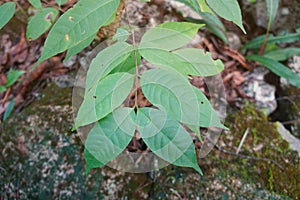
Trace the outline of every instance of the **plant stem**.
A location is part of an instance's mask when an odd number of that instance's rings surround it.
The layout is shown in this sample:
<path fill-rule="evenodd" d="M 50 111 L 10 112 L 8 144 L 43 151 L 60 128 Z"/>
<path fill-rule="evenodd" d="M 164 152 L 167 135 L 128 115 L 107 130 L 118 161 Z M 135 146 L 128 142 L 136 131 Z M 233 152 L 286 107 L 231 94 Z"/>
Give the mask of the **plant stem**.
<path fill-rule="evenodd" d="M 268 26 L 267 27 L 267 31 L 262 45 L 259 51 L 259 54 L 260 56 L 263 55 L 266 47 L 269 34 L 271 28 L 272 22 L 271 16 L 269 16 Z"/>
<path fill-rule="evenodd" d="M 135 33 L 132 24 L 130 23 L 130 19 L 128 14 L 127 7 L 126 9 L 127 4 L 126 0 L 123 0 L 124 5 L 124 9 L 128 23 L 132 38 L 133 45 L 134 49 L 135 68 L 136 69 L 135 73 L 136 72 L 134 84 L 135 96 L 135 108 L 138 108 L 138 90 L 139 74 L 138 67 L 137 54 L 137 50 L 135 38 Z"/>

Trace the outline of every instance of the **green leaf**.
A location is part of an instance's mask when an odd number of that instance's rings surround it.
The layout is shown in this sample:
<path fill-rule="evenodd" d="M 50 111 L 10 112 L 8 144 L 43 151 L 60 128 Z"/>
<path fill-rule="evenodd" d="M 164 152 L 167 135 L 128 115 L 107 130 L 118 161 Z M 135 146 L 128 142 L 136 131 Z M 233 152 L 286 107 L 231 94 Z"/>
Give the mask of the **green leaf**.
<path fill-rule="evenodd" d="M 225 28 L 222 23 L 219 19 L 212 11 L 208 6 L 205 1 L 206 0 L 177 0 L 180 2 L 184 3 L 191 8 L 197 12 L 203 19 L 199 20 L 201 19 L 186 18 L 187 21 L 199 24 L 206 24 L 207 28 L 214 34 L 221 39 L 224 43 L 228 43 L 228 41 Z"/>
<path fill-rule="evenodd" d="M 127 59 L 133 59 L 130 56 L 134 50 L 133 46 L 128 44 L 124 42 L 118 42 L 110 46 L 99 52 L 95 58 L 92 61 L 87 72 L 86 89 L 85 93 L 89 92 L 93 87 L 95 90 L 95 85 L 96 87 L 98 81 L 110 73 L 114 68 L 118 68 L 119 65 L 123 65 L 124 61 L 125 63 Z"/>
<path fill-rule="evenodd" d="M 66 3 L 68 1 L 66 0 L 56 0 L 56 3 L 60 6 Z"/>
<path fill-rule="evenodd" d="M 201 4 L 199 4 L 199 1 L 195 0 L 176 0 L 178 1 L 182 3 L 183 3 L 188 6 L 194 10 L 199 13 L 204 10 L 201 9 Z"/>
<path fill-rule="evenodd" d="M 13 16 L 15 12 L 16 4 L 13 2 L 7 2 L 9 3 L 2 4 L 0 7 L 0 29 L 2 29 L 8 22 Z"/>
<path fill-rule="evenodd" d="M 149 49 L 140 49 L 139 51 L 144 58 L 151 63 L 162 68 L 170 69 L 174 69 L 178 72 L 184 75 L 206 76 L 210 76 L 218 73 L 224 69 L 223 63 L 220 60 L 214 61 L 211 57 L 210 53 L 204 54 L 203 50 L 197 49 L 188 48 L 182 49 L 177 50 L 172 53 L 164 50 L 158 49 L 153 49 L 147 48 Z"/>
<path fill-rule="evenodd" d="M 70 9 L 62 15 L 54 25 L 49 34 L 46 40 L 42 54 L 39 60 L 37 61 L 36 66 L 45 60 L 57 54 L 73 47 L 77 45 L 81 42 L 89 38 L 98 31 L 100 27 L 104 25 L 111 17 L 115 12 L 119 4 L 119 0 L 80 0 L 74 7 Z"/>
<path fill-rule="evenodd" d="M 142 76 L 140 80 L 140 84 L 143 92 L 146 98 L 155 106 L 159 108 L 167 113 L 169 117 L 177 120 L 188 125 L 199 127 L 213 127 L 226 128 L 221 123 L 218 116 L 212 107 L 209 101 L 206 97 L 201 91 L 190 84 L 184 77 L 172 70 L 167 71 L 163 69 L 153 69 L 145 72 Z"/>
<path fill-rule="evenodd" d="M 191 167 L 195 169 L 198 173 L 203 174 L 197 163 L 195 148 L 192 140 L 187 131 L 181 126 L 179 122 L 168 118 L 166 114 L 162 111 L 151 108 L 142 108 L 138 110 L 137 116 L 138 128 L 139 132 L 143 140 L 153 153 L 170 163 L 179 166 L 187 167 Z"/>
<path fill-rule="evenodd" d="M 6 110 L 5 111 L 3 118 L 3 121 L 6 121 L 10 115 L 14 107 L 15 103 L 15 98 L 11 100 Z"/>
<path fill-rule="evenodd" d="M 287 43 L 291 43 L 299 40 L 300 38 L 300 32 L 296 32 L 298 33 L 286 33 L 282 35 L 277 36 L 269 35 L 267 42 L 267 44 L 274 44 Z M 243 46 L 242 50 L 246 49 L 257 48 L 261 48 L 259 47 L 263 44 L 265 37 L 265 35 L 260 35 L 262 36 L 259 36 L 247 43 Z"/>
<path fill-rule="evenodd" d="M 172 50 L 179 48 L 186 44 L 192 40 L 196 34 L 198 30 L 202 25 L 184 22 L 166 22 L 168 23 L 161 24 L 153 28 L 146 32 L 142 38 L 139 48 L 140 50 L 143 49 L 153 48 L 165 50 L 169 51 Z"/>
<path fill-rule="evenodd" d="M 200 6 L 202 12 L 213 13 L 212 11 L 207 4 L 205 0 L 198 0 L 198 2 Z"/>
<path fill-rule="evenodd" d="M 6 86 L 7 88 L 14 84 L 20 76 L 24 74 L 25 72 L 26 71 L 18 70 L 10 70 L 7 75 L 7 81 Z"/>
<path fill-rule="evenodd" d="M 284 61 L 291 57 L 291 56 L 296 55 L 300 55 L 300 48 L 292 47 L 287 47 L 289 48 L 279 49 L 273 50 L 268 52 L 264 54 L 264 58 L 265 57 L 278 61 Z"/>
<path fill-rule="evenodd" d="M 45 8 L 34 16 L 30 18 L 28 24 L 26 34 L 26 38 L 35 40 L 48 30 L 54 22 L 59 12 L 54 8 Z"/>
<path fill-rule="evenodd" d="M 91 44 L 95 37 L 95 34 L 92 34 L 90 37 L 82 41 L 75 46 L 73 47 L 68 50 L 65 58 L 64 61 L 67 61 L 71 56 L 76 54 L 80 52 L 85 48 Z"/>
<path fill-rule="evenodd" d="M 210 8 L 216 12 L 219 15 L 225 19 L 233 22 L 240 27 L 243 32 L 246 33 L 242 23 L 242 17 L 240 8 L 237 0 L 217 0 L 219 1 L 213 0 L 206 0 L 206 1 Z"/>
<path fill-rule="evenodd" d="M 87 125 L 101 119 L 106 116 L 122 104 L 122 103 L 126 98 L 130 92 L 131 88 L 132 88 L 135 76 L 134 75 L 122 72 L 123 73 L 117 73 L 109 75 L 100 81 L 97 85 L 96 89 L 89 92 L 85 95 L 84 100 L 82 104 L 79 109 L 75 125 L 77 128 L 81 126 Z"/>
<path fill-rule="evenodd" d="M 181 122 L 186 124 L 197 125 L 199 126 L 200 115 L 199 114 L 197 97 L 192 87 L 186 78 L 182 76 L 176 72 L 171 70 L 158 69 L 147 70 L 140 78 L 140 84 L 143 92 L 146 98 L 155 106 L 166 112 L 168 116 Z"/>
<path fill-rule="evenodd" d="M 85 143 L 84 157 L 86 161 L 86 172 L 88 173 L 92 168 L 101 167 L 103 166 L 115 158 L 124 150 L 131 140 L 134 134 L 136 125 L 135 120 L 136 117 L 133 108 L 121 108 L 116 110 L 112 113 L 98 122 L 94 126 L 89 133 Z"/>
<path fill-rule="evenodd" d="M 209 101 L 203 93 L 197 88 L 193 86 L 194 93 L 196 94 L 198 103 L 198 108 L 200 115 L 199 122 L 199 126 L 196 127 L 216 127 L 228 130 L 228 128 L 226 127 L 221 123 L 219 118 L 217 114 L 213 108 L 212 107 Z"/>
<path fill-rule="evenodd" d="M 123 28 L 118 28 L 115 35 L 113 36 L 112 40 L 115 41 L 125 42 L 131 34 L 129 31 Z"/>
<path fill-rule="evenodd" d="M 7 89 L 4 85 L 0 85 L 0 95 L 3 91 L 4 93 Z"/>
<path fill-rule="evenodd" d="M 254 55 L 250 55 L 250 56 L 245 57 L 250 60 L 256 61 L 263 65 L 273 72 L 279 76 L 280 76 L 287 79 L 291 84 L 299 88 L 300 88 L 300 79 L 299 75 L 294 72 L 287 67 L 280 63 L 267 57 Z"/>
<path fill-rule="evenodd" d="M 30 3 L 34 8 L 38 9 L 42 9 L 42 7 L 41 0 L 29 0 Z"/>
<path fill-rule="evenodd" d="M 217 16 L 211 13 L 206 12 L 203 12 L 199 13 L 203 19 L 199 20 L 200 19 L 186 18 L 187 21 L 199 24 L 206 24 L 206 27 L 214 34 L 221 39 L 224 43 L 228 43 L 228 40 L 226 34 L 226 30 L 224 26 Z"/>
<path fill-rule="evenodd" d="M 224 70 L 224 66 L 220 59 L 215 61 L 211 58 L 211 53 L 204 53 L 204 51 L 199 49 L 193 48 L 183 48 L 185 49 L 180 49 L 173 52 L 186 61 L 186 62 L 191 64 L 192 66 L 191 71 L 193 68 L 194 72 L 195 73 L 191 73 L 191 75 L 202 76 L 210 76 L 215 75 L 219 73 Z"/>
<path fill-rule="evenodd" d="M 138 51 L 136 52 L 136 56 L 134 51 L 132 51 L 127 58 L 127 59 L 122 62 L 113 69 L 110 73 L 111 74 L 118 72 L 126 72 L 134 74 L 136 74 L 136 65 L 140 66 L 141 57 Z"/>
<path fill-rule="evenodd" d="M 274 21 L 277 14 L 279 4 L 279 0 L 266 0 L 267 9 L 269 18 L 268 29 L 270 29 L 273 22 Z"/>

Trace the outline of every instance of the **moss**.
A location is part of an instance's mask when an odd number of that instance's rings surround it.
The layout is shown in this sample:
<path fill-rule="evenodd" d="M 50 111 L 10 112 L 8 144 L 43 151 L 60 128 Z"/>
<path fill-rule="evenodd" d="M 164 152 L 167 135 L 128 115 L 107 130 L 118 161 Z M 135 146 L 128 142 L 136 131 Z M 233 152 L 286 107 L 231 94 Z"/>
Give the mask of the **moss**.
<path fill-rule="evenodd" d="M 270 168 L 269 171 L 269 179 L 268 180 L 270 189 L 272 192 L 274 187 L 273 183 L 274 179 L 273 180 L 273 175 L 272 168 Z"/>
<path fill-rule="evenodd" d="M 37 102 L 37 106 L 43 105 L 69 105 L 71 104 L 72 96 L 72 88 L 67 87 L 65 88 L 60 88 L 55 84 L 52 81 L 43 92 L 43 97 L 38 101 Z"/>
<path fill-rule="evenodd" d="M 285 95 L 289 96 L 289 100 L 288 109 L 286 109 L 290 112 L 291 118 L 290 120 L 294 120 L 299 118 L 300 106 L 299 90 L 297 87 L 293 86 L 290 86 L 285 90 L 287 94 Z M 293 128 L 296 129 L 292 133 L 299 137 L 300 137 L 300 124 L 299 122 L 295 122 L 294 124 L 293 122 Z"/>
<path fill-rule="evenodd" d="M 282 170 L 277 166 L 270 162 L 259 160 L 259 161 L 239 159 L 236 157 L 225 155 L 220 156 L 232 159 L 230 168 L 234 170 L 233 174 L 238 173 L 245 179 L 252 179 L 253 181 L 262 185 L 268 189 L 277 193 L 278 194 L 287 195 L 293 198 L 298 199 L 300 196 L 300 181 L 299 158 L 296 152 L 289 149 L 289 144 L 284 140 L 281 137 L 277 130 L 275 123 L 270 123 L 267 117 L 261 112 L 255 109 L 255 105 L 246 105 L 243 109 L 228 116 L 227 121 L 227 126 L 230 127 L 230 131 L 226 134 L 232 134 L 236 140 L 230 141 L 223 134 L 219 139 L 226 144 L 234 144 L 231 146 L 226 146 L 226 149 L 230 149 L 231 151 L 235 152 L 246 129 L 249 128 L 249 132 L 241 150 L 239 153 L 253 157 L 265 158 L 272 159 L 283 167 Z"/>

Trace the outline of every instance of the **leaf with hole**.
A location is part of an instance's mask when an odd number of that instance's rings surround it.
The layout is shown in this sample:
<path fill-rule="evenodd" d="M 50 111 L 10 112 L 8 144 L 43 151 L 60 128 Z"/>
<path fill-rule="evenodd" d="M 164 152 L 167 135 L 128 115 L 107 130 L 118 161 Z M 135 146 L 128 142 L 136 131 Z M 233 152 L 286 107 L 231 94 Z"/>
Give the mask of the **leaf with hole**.
<path fill-rule="evenodd" d="M 86 88 L 85 93 L 89 92 L 90 90 L 95 89 L 95 85 L 96 86 L 98 81 L 103 78 L 110 73 L 113 69 L 118 68 L 119 65 L 123 65 L 124 61 L 125 63 L 127 59 L 134 59 L 130 56 L 134 50 L 133 46 L 128 44 L 124 42 L 118 42 L 110 46 L 99 52 L 95 58 L 92 61 L 89 67 L 89 69 L 87 73 Z"/>
<path fill-rule="evenodd" d="M 59 53 L 71 48 L 75 46 L 81 42 L 89 38 L 98 31 L 100 27 L 104 25 L 114 14 L 119 4 L 119 0 L 80 0 L 74 7 L 70 9 L 62 15 L 54 25 L 51 30 L 46 40 L 42 54 L 36 64 L 37 65 L 43 61 Z"/>
<path fill-rule="evenodd" d="M 9 21 L 14 15 L 16 6 L 15 2 L 9 2 L 2 4 L 0 7 L 0 29 L 2 29 Z"/>
<path fill-rule="evenodd" d="M 109 75 L 100 81 L 97 85 L 96 89 L 89 92 L 85 95 L 84 100 L 82 104 L 79 109 L 76 119 L 75 127 L 77 128 L 81 126 L 87 125 L 101 119 L 106 116 L 118 107 L 119 107 L 129 94 L 131 89 L 133 86 L 135 76 L 131 74 L 123 72 L 119 72 L 121 73 L 116 73 Z"/>
<path fill-rule="evenodd" d="M 59 12 L 54 8 L 46 8 L 42 10 L 34 16 L 30 18 L 27 27 L 26 34 L 26 38 L 28 39 L 32 39 L 34 40 L 41 36 L 44 33 L 51 27 L 55 20 Z"/>
<path fill-rule="evenodd" d="M 91 169 L 103 166 L 115 158 L 124 150 L 131 140 L 134 134 L 136 125 L 135 120 L 136 117 L 133 108 L 121 108 L 116 110 L 103 119 L 96 123 L 89 133 L 85 143 L 84 157 L 86 161 L 86 172 L 88 173 Z"/>
<path fill-rule="evenodd" d="M 194 93 L 196 94 L 199 108 L 198 108 L 200 113 L 199 124 L 200 125 L 196 127 L 217 127 L 219 128 L 228 130 L 228 128 L 226 127 L 221 123 L 219 118 L 215 110 L 214 110 L 206 96 L 197 88 L 193 86 Z M 187 125 L 192 126 L 191 124 L 187 124 Z"/>
<path fill-rule="evenodd" d="M 91 35 L 91 36 L 77 44 L 77 45 L 67 50 L 67 53 L 65 58 L 64 61 L 67 61 L 71 56 L 76 54 L 80 52 L 85 48 L 91 44 L 94 39 L 96 35 L 94 34 Z"/>
<path fill-rule="evenodd" d="M 164 112 L 156 109 L 150 108 L 139 108 L 137 114 L 138 130 L 143 140 L 150 149 L 155 154 L 166 161 L 177 166 L 190 167 L 194 168 L 198 173 L 203 174 L 197 163 L 195 148 L 192 140 L 188 132 L 183 128 L 179 122 L 169 118 Z"/>

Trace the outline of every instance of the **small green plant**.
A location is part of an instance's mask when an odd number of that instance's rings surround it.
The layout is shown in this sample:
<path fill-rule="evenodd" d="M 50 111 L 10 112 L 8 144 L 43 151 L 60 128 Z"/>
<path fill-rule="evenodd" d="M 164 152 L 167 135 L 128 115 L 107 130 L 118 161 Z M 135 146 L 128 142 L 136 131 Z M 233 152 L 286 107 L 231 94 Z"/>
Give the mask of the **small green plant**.
<path fill-rule="evenodd" d="M 216 113 L 203 93 L 189 82 L 189 76 L 210 76 L 221 72 L 225 68 L 220 60 L 212 60 L 211 55 L 195 48 L 182 48 L 191 41 L 203 23 L 214 33 L 226 42 L 225 28 L 214 13 L 214 12 L 226 19 L 235 23 L 245 32 L 242 22 L 241 12 L 237 0 L 222 0 L 218 1 L 210 0 L 181 0 L 203 16 L 204 20 L 195 23 L 179 22 L 170 22 L 159 25 L 145 33 L 139 45 L 126 43 L 126 39 L 129 34 L 120 29 L 114 38 L 115 43 L 99 53 L 90 65 L 87 76 L 84 100 L 78 112 L 74 128 L 94 123 L 94 127 L 90 131 L 86 140 L 84 154 L 87 166 L 87 172 L 93 168 L 102 166 L 118 156 L 126 147 L 137 130 L 151 151 L 163 159 L 175 165 L 191 167 L 203 174 L 197 163 L 194 145 L 191 137 L 183 126 L 184 125 L 198 134 L 200 127 L 211 127 L 226 128 L 221 123 Z M 34 66 L 36 67 L 45 60 L 59 53 L 67 51 L 66 59 L 79 52 L 90 44 L 93 40 L 100 27 L 110 24 L 114 20 L 120 0 L 81 0 L 63 14 L 56 20 L 58 13 L 57 8 L 44 8 L 40 0 L 29 0 L 33 7 L 40 11 L 29 19 L 26 35 L 28 39 L 35 39 L 45 32 L 50 29 L 44 45 L 42 55 Z M 0 12 L 6 17 L 0 18 L 0 25 L 4 26 L 13 15 L 15 8 L 15 2 L 0 6 L 8 13 Z M 154 107 L 138 108 L 137 98 L 138 84 L 140 86 L 144 95 Z M 153 64 L 156 68 L 139 75 L 139 65 L 141 58 Z M 136 92 L 135 107 L 127 107 L 121 104 L 132 90 Z M 67 2 L 57 0 L 58 7 Z M 135 41 L 134 34 L 131 34 L 133 41 Z M 9 10 L 4 8 L 10 6 Z"/>
<path fill-rule="evenodd" d="M 5 85 L 0 85 L 0 93 L 7 91 L 10 87 L 16 83 L 20 76 L 22 76 L 25 72 L 21 70 L 10 70 L 7 75 L 7 80 Z M 8 106 L 4 113 L 3 120 L 4 121 L 8 120 L 7 119 L 10 115 L 13 109 L 15 103 L 15 99 L 12 99 L 8 105 Z"/>
<path fill-rule="evenodd" d="M 284 48 L 280 48 L 277 44 L 297 42 L 300 38 L 300 29 L 296 29 L 296 33 L 289 33 L 283 32 L 281 35 L 275 36 L 269 33 L 272 25 L 274 22 L 277 13 L 279 2 L 278 0 L 266 0 L 267 9 L 269 18 L 268 22 L 267 31 L 265 35 L 258 36 L 251 41 L 247 43 L 243 46 L 242 50 L 251 49 L 255 52 L 251 55 L 247 55 L 247 59 L 259 62 L 261 64 L 266 67 L 274 73 L 279 76 L 285 78 L 293 85 L 300 88 L 300 79 L 299 75 L 294 72 L 280 62 L 286 60 L 293 55 L 300 55 L 300 48 L 292 47 Z"/>
<path fill-rule="evenodd" d="M 157 155 L 163 159 L 175 165 L 191 167 L 202 173 L 197 164 L 195 151 L 192 139 L 180 123 L 196 129 L 202 127 L 215 127 L 224 128 L 204 94 L 198 89 L 191 85 L 188 79 L 188 75 L 201 76 L 210 76 L 219 73 L 224 67 L 220 60 L 214 61 L 209 53 L 205 54 L 202 50 L 193 48 L 180 48 L 191 40 L 197 32 L 200 25 L 190 23 L 168 22 L 155 27 L 144 34 L 140 44 L 136 47 L 125 42 L 118 42 L 100 52 L 92 62 L 87 75 L 85 96 L 77 116 L 76 127 L 83 126 L 95 122 L 96 124 L 89 134 L 85 144 L 85 157 L 87 161 L 87 170 L 96 167 L 102 166 L 119 155 L 126 147 L 134 135 L 136 127 L 147 146 Z M 133 82 L 139 82 L 144 95 L 155 107 L 139 108 L 137 103 L 131 108 L 120 106 L 129 94 L 132 88 L 137 91 L 137 85 Z M 141 57 L 156 66 L 156 69 L 149 70 L 140 76 L 138 72 L 138 64 Z M 161 150 L 162 146 L 168 150 Z"/>
<path fill-rule="evenodd" d="M 18 70 L 10 70 L 7 75 L 7 80 L 5 85 L 0 85 L 0 93 L 4 92 L 10 87 L 17 82 L 18 78 L 24 74 L 25 72 L 26 71 Z"/>

